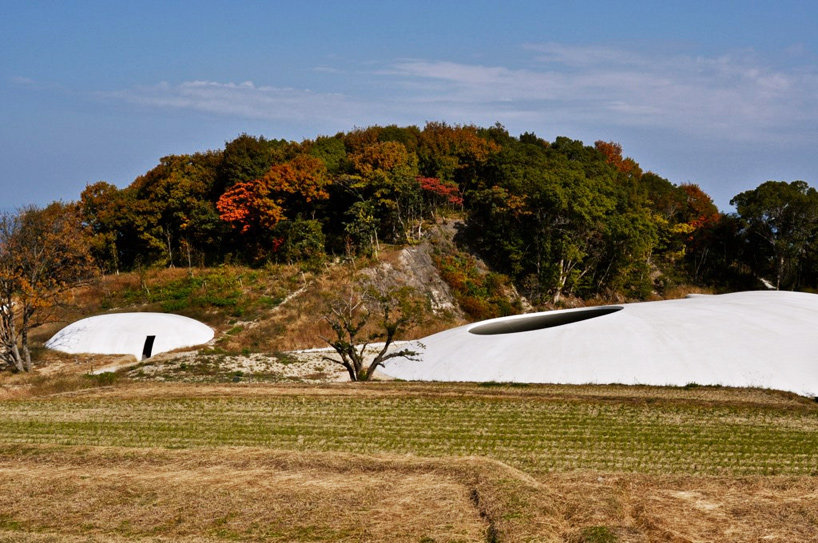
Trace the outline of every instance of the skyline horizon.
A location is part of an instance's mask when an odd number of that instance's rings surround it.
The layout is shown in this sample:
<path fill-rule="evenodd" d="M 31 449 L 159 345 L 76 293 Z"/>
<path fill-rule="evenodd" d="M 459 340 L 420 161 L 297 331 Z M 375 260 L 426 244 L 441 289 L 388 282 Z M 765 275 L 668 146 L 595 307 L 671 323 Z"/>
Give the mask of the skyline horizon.
<path fill-rule="evenodd" d="M 499 121 L 515 136 L 529 131 L 550 142 L 560 135 L 592 145 L 595 140 L 615 141 L 642 166 L 676 183 L 697 183 L 724 212 L 733 196 L 769 180 L 818 182 L 818 44 L 813 22 L 818 21 L 818 6 L 794 0 L 740 5 L 695 1 L 676 6 L 634 1 L 611 5 L 597 0 L 575 7 L 514 0 L 500 6 L 485 0 L 475 1 L 466 11 L 456 2 L 358 2 L 342 5 L 321 0 L 305 5 L 222 4 L 209 1 L 168 3 L 148 1 L 134 7 L 91 1 L 73 7 L 35 1 L 21 5 L 5 4 L 0 24 L 0 100 L 5 105 L 0 112 L 0 208 L 78 198 L 85 185 L 103 180 L 122 188 L 157 164 L 162 156 L 217 150 L 242 133 L 298 141 L 372 125 L 423 125 L 428 121 L 489 126 Z"/>

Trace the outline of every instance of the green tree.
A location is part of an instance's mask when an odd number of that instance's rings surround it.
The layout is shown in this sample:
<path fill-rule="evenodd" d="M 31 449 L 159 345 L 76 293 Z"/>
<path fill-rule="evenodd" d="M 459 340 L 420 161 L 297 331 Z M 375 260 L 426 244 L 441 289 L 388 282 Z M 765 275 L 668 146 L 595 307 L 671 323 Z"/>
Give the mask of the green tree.
<path fill-rule="evenodd" d="M 325 255 L 325 239 L 320 222 L 316 220 L 306 220 L 298 218 L 294 220 L 283 220 L 274 228 L 272 233 L 280 242 L 276 254 L 279 259 L 289 263 L 300 261 L 315 264 L 320 263 Z"/>
<path fill-rule="evenodd" d="M 221 156 L 218 152 L 209 152 L 190 155 L 173 155 L 162 158 L 157 166 L 135 180 L 126 190 L 129 201 L 131 225 L 137 237 L 139 254 L 151 261 L 173 266 L 179 263 L 191 264 L 194 255 L 204 255 L 217 251 L 224 231 L 213 201 Z"/>
<path fill-rule="evenodd" d="M 348 168 L 346 150 L 343 139 L 340 134 L 334 137 L 320 137 L 307 145 L 310 155 L 320 159 L 324 162 L 327 170 L 330 174 L 334 175 L 343 173 Z"/>
<path fill-rule="evenodd" d="M 627 283 L 634 296 L 644 296 L 650 289 L 649 259 L 657 240 L 656 225 L 647 205 L 648 201 L 635 176 L 623 174 L 607 162 L 604 154 L 577 141 L 561 137 L 549 146 L 531 134 L 519 140 L 510 139 L 488 163 L 483 185 L 467 194 L 469 227 L 473 239 L 482 252 L 498 269 L 509 272 L 534 302 L 559 303 L 565 294 L 586 296 L 599 293 L 606 288 L 616 289 Z"/>
<path fill-rule="evenodd" d="M 381 236 L 389 241 L 402 242 L 414 238 L 413 229 L 422 218 L 423 203 L 420 184 L 417 177 L 417 158 L 415 154 L 408 151 L 403 144 L 395 141 L 373 143 L 364 147 L 358 152 L 350 155 L 350 161 L 356 175 L 347 186 L 357 193 L 357 201 L 368 201 L 374 206 L 377 217 Z"/>
<path fill-rule="evenodd" d="M 219 197 L 221 193 L 238 183 L 253 181 L 260 178 L 275 164 L 283 162 L 292 158 L 298 153 L 298 146 L 285 140 L 269 140 L 262 137 L 252 136 L 244 133 L 227 143 L 222 154 L 223 158 L 219 167 L 218 186 L 218 194 L 214 194 L 214 199 Z"/>
<path fill-rule="evenodd" d="M 96 183 L 87 185 L 80 195 L 80 211 L 82 220 L 88 231 L 90 249 L 100 269 L 111 272 L 119 272 L 122 261 L 122 253 L 127 243 L 125 233 L 129 215 L 128 205 L 124 193 L 115 186 L 102 180 Z"/>
<path fill-rule="evenodd" d="M 818 192 L 803 181 L 767 181 L 755 189 L 740 193 L 731 200 L 743 225 L 742 235 L 747 249 L 746 255 L 755 273 L 762 278 L 771 274 L 774 279 L 775 288 L 795 288 L 799 286 L 804 265 L 815 245 L 818 232 Z"/>

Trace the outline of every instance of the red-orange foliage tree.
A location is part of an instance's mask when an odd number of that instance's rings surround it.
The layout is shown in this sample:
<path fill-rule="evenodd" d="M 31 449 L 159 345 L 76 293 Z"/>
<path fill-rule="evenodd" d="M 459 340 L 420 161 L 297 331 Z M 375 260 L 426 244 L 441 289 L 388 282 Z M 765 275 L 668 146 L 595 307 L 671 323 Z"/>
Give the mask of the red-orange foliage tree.
<path fill-rule="evenodd" d="M 439 199 L 446 203 L 459 206 L 463 205 L 463 199 L 460 191 L 456 184 L 452 182 L 444 182 L 437 178 L 421 177 L 417 178 L 422 190 L 431 196 Z"/>
<path fill-rule="evenodd" d="M 684 241 L 687 257 L 691 264 L 691 272 L 695 280 L 699 278 L 707 260 L 710 252 L 709 248 L 712 244 L 716 229 L 721 219 L 721 215 L 711 198 L 696 184 L 681 184 L 679 188 L 686 196 L 686 205 L 681 214 L 682 224 L 687 227 L 681 230 L 687 235 Z"/>
<path fill-rule="evenodd" d="M 686 183 L 679 186 L 686 195 L 687 209 L 683 211 L 683 217 L 686 223 L 696 229 L 713 224 L 718 221 L 720 215 L 718 209 L 713 202 L 710 196 L 705 193 L 697 184 L 688 184 Z"/>
<path fill-rule="evenodd" d="M 612 166 L 618 171 L 628 177 L 638 179 L 642 176 L 642 171 L 638 163 L 629 157 L 623 158 L 621 145 L 615 142 L 605 142 L 600 140 L 595 142 L 595 148 L 604 155 L 607 163 Z"/>
<path fill-rule="evenodd" d="M 275 165 L 260 179 L 236 184 L 219 198 L 217 206 L 221 219 L 233 225 L 243 233 L 253 233 L 261 235 L 275 227 L 281 221 L 307 209 L 307 205 L 315 201 L 328 198 L 326 187 L 330 183 L 324 163 L 320 159 L 305 155 L 299 155 L 291 161 Z"/>

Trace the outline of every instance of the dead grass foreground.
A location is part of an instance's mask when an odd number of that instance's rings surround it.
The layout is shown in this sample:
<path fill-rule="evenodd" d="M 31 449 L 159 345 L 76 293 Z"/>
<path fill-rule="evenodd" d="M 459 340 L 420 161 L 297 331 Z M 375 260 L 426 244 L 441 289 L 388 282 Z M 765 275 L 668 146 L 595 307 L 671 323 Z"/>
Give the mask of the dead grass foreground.
<path fill-rule="evenodd" d="M 70 396 L 108 397 L 122 399 L 243 397 L 290 396 L 309 397 L 332 396 L 364 398 L 410 397 L 421 398 L 435 397 L 527 399 L 549 402 L 553 400 L 643 405 L 694 405 L 704 407 L 755 407 L 814 413 L 818 413 L 818 402 L 793 393 L 776 390 L 706 386 L 668 387 L 611 384 L 607 385 L 574 385 L 552 384 L 428 382 L 378 381 L 353 383 L 349 382 L 233 383 L 161 382 L 136 382 L 118 378 L 115 387 L 99 387 L 96 381 L 82 381 L 82 375 L 61 373 L 56 380 L 51 376 L 6 376 L 5 380 L 0 379 L 0 399 L 21 399 L 37 397 Z M 17 394 L 8 393 L 17 386 Z M 74 385 L 73 381 L 77 381 L 84 386 Z"/>
<path fill-rule="evenodd" d="M 478 458 L 432 459 L 404 456 L 364 456 L 342 453 L 289 452 L 246 448 L 225 448 L 198 450 L 136 449 L 103 447 L 0 446 L 0 542 L 100 542 L 339 541 L 571 541 L 661 541 L 684 542 L 725 541 L 811 541 L 818 530 L 818 490 L 814 477 L 719 478 L 578 472 L 548 474 L 536 479 L 498 462 Z"/>

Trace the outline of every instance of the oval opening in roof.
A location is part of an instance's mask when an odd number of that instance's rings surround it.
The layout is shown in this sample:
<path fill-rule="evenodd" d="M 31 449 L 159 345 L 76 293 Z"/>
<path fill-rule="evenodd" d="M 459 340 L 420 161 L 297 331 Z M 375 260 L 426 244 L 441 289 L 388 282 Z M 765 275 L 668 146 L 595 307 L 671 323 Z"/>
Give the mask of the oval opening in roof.
<path fill-rule="evenodd" d="M 602 316 L 617 312 L 624 308 L 620 306 L 606 306 L 570 311 L 559 311 L 538 314 L 527 317 L 510 318 L 479 325 L 469 329 L 470 333 L 478 335 L 494 335 L 518 333 L 561 326 Z"/>

